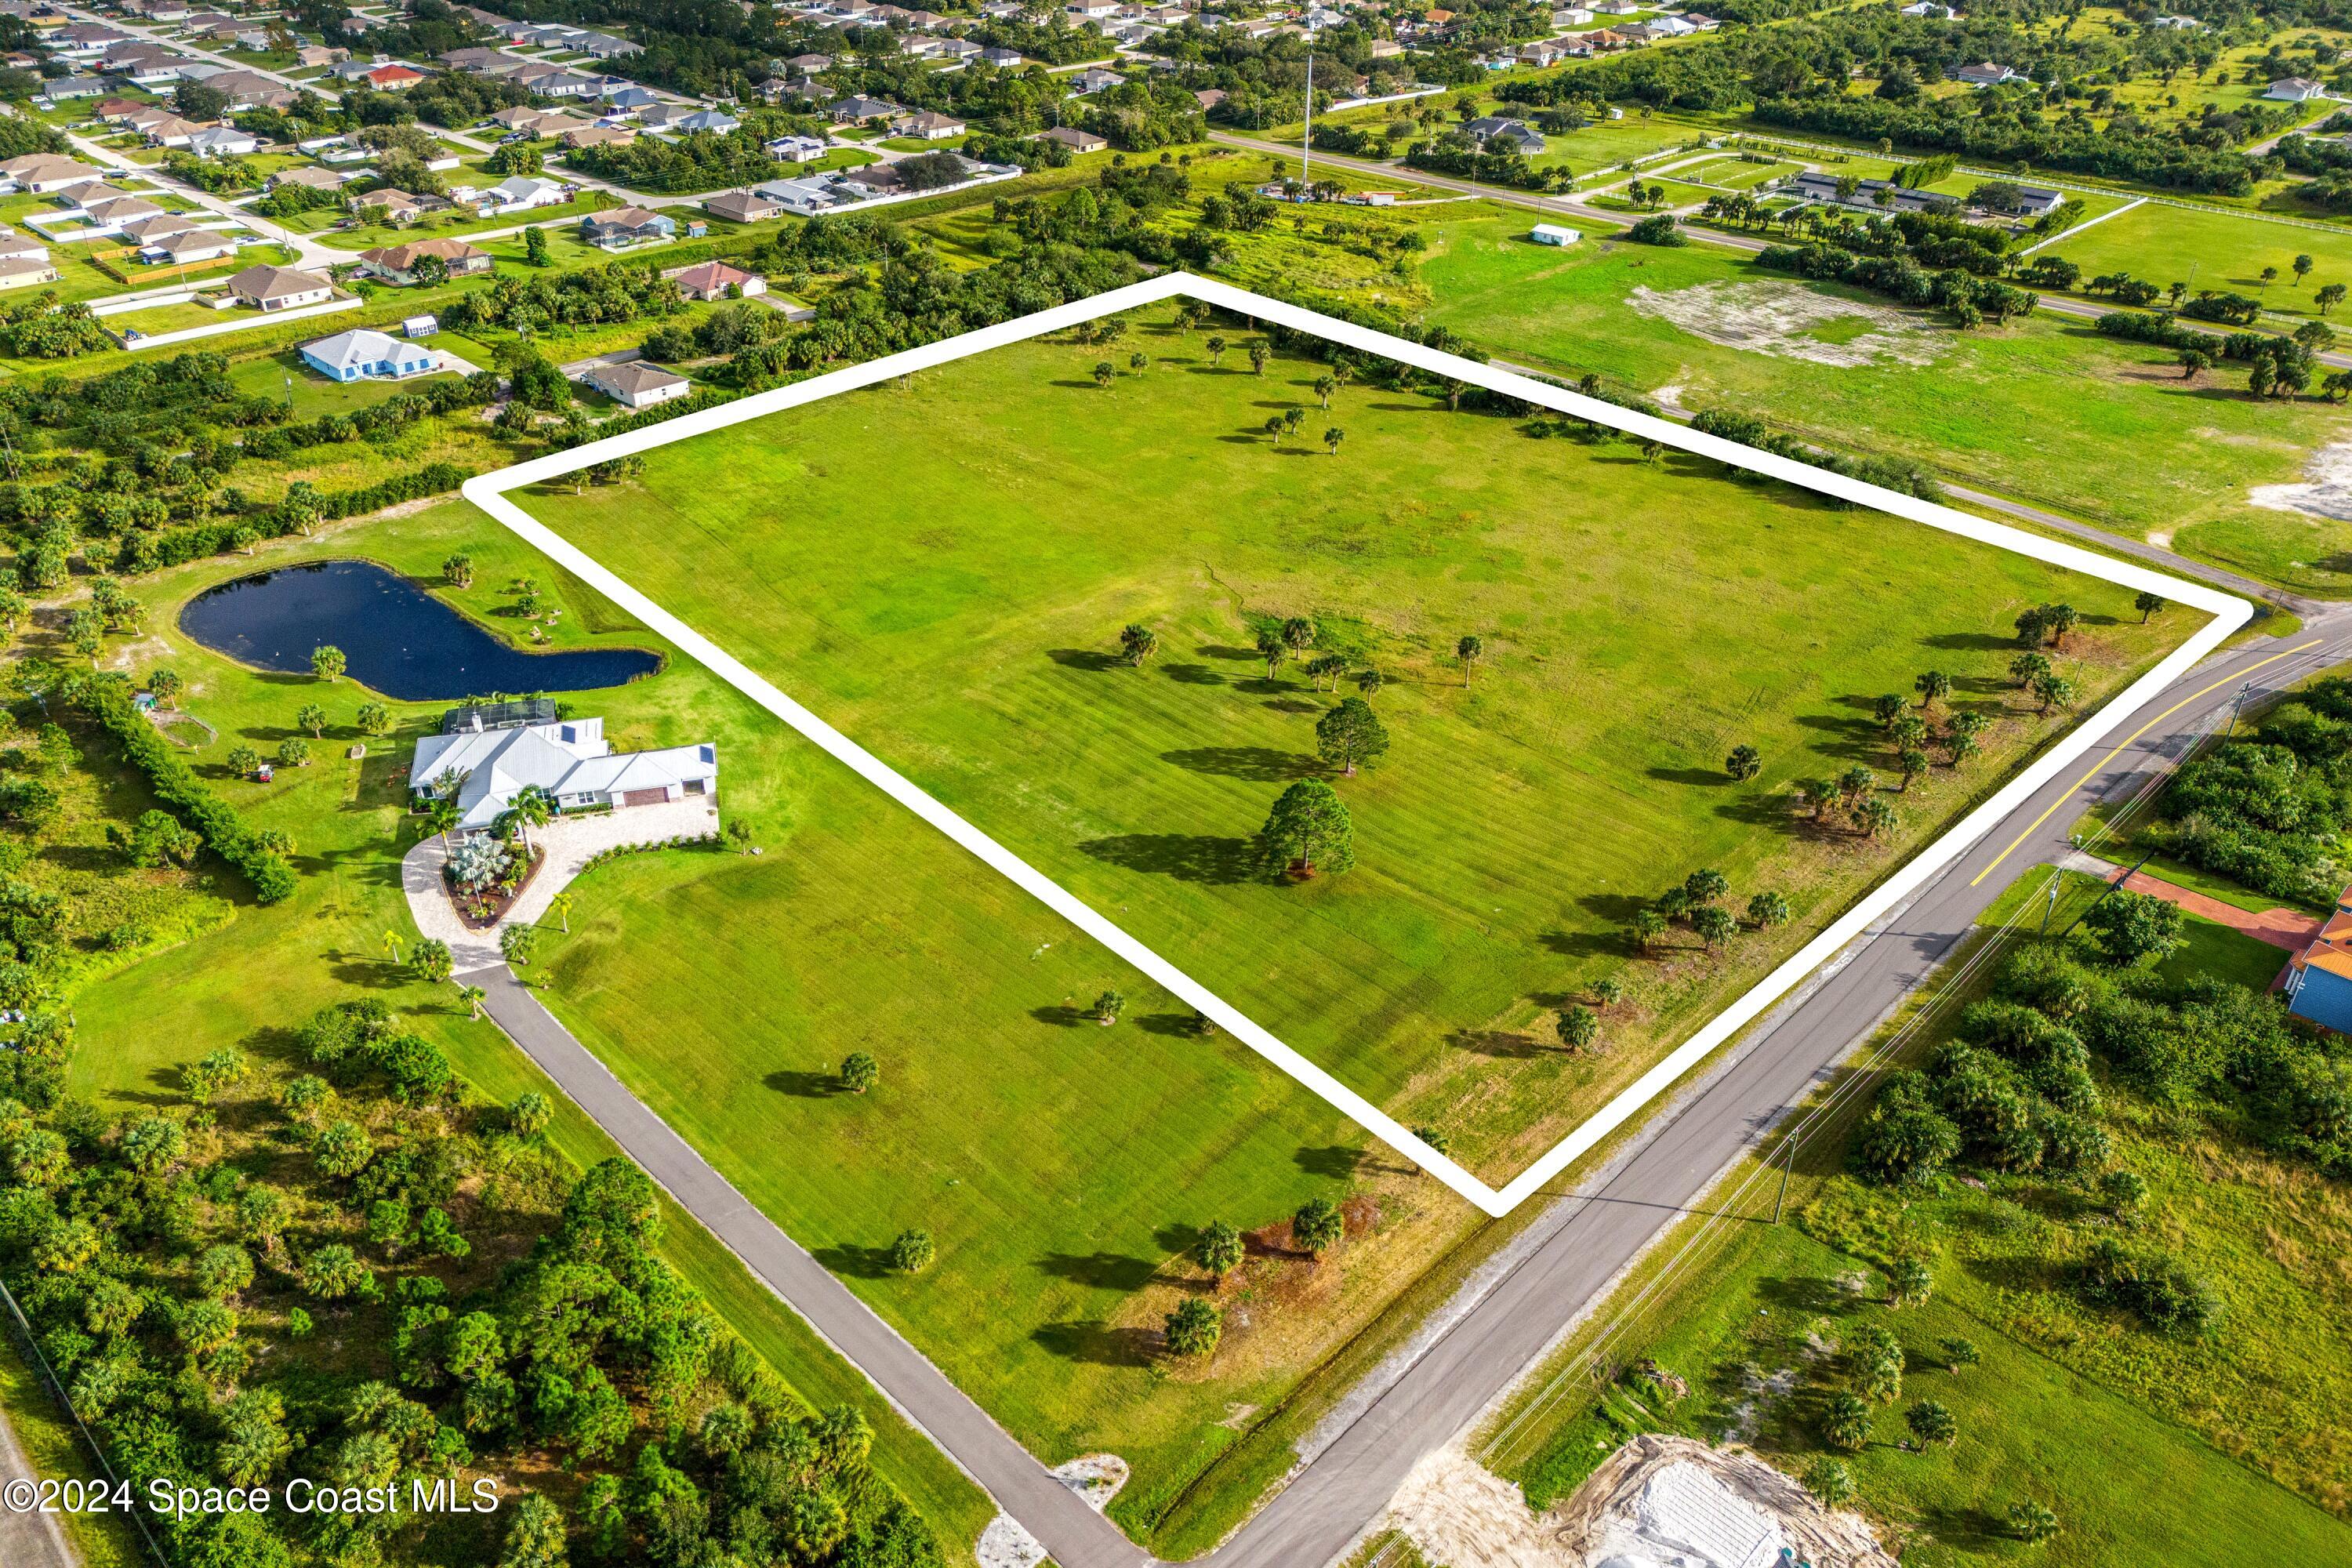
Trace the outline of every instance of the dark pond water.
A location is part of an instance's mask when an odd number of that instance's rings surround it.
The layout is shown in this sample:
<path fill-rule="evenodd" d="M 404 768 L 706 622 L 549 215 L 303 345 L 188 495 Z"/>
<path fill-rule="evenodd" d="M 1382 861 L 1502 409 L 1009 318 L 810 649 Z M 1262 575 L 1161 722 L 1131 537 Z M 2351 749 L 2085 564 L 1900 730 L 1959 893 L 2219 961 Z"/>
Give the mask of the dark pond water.
<path fill-rule="evenodd" d="M 344 651 L 349 678 L 390 698 L 404 700 L 461 700 L 488 694 L 584 690 L 617 686 L 658 668 L 658 657 L 647 651 L 621 649 L 527 653 L 503 642 L 404 578 L 370 562 L 342 561 L 302 565 L 257 574 L 212 588 L 187 604 L 179 616 L 180 629 L 201 645 L 253 667 L 308 675 L 314 648 L 330 644 Z"/>

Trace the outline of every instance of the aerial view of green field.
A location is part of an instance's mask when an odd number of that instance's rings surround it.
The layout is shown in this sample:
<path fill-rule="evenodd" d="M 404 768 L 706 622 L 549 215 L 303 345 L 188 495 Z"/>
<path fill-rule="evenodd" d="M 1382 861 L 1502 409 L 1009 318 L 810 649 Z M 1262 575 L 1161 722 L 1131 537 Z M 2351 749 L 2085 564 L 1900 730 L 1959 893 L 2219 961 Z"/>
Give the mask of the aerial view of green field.
<path fill-rule="evenodd" d="M 2315 400 L 2284 406 L 2188 376 L 2164 350 L 2103 340 L 2085 321 L 2045 314 L 1995 330 L 1963 332 L 1864 292 L 1804 281 L 1701 246 L 1671 250 L 1607 241 L 1564 251 L 1530 243 L 1515 222 L 1451 224 L 1418 269 L 1434 300 L 1424 314 L 1503 357 L 1570 377 L 1589 372 L 1674 406 L 1738 408 L 1834 449 L 1882 451 L 1927 464 L 1955 482 L 2042 504 L 2314 593 L 2342 593 L 2347 582 L 2340 560 L 2352 537 L 2330 503 L 2292 490 L 2341 460 L 2330 450 L 2352 436 L 2352 419 Z M 2137 212 L 2088 231 L 2094 239 Z M 2054 253 L 2076 258 L 2071 240 Z"/>
<path fill-rule="evenodd" d="M 1895 552 L 1878 521 L 1692 463 L 1523 434 L 1511 423 L 1379 384 L 1315 390 L 1323 365 L 1223 339 L 1216 325 L 1182 331 L 1158 310 L 1115 351 L 1119 374 L 1090 342 L 1035 342 L 647 455 L 643 484 L 526 492 L 532 510 L 694 626 L 723 626 L 739 655 L 1402 1121 L 1435 1126 L 1474 1170 L 1500 1180 L 1560 1135 L 1945 816 L 2053 721 L 2009 676 L 2020 612 L 2064 598 L 2087 618 L 2064 657 L 2091 702 L 2183 632 L 2129 612 L 2129 592 L 1911 526 Z M 1987 724 L 1985 761 L 1902 777 L 1870 707 L 1933 668 Z M 1298 879 L 1263 869 L 1257 833 L 1286 788 L 1328 778 L 1353 818 L 1354 870 Z M 1734 907 L 1777 895 L 1792 911 L 1725 943 L 1675 937 L 1645 953 L 1630 923 L 1676 868 L 1720 872 Z M 1790 809 L 1789 785 L 1856 766 L 1875 770 L 1894 822 L 1841 832 Z M 1354 773 L 1318 752 L 1318 723 L 1362 683 L 1390 748 Z M 1559 1009 L 1615 985 L 1597 1051 L 1558 1038 Z M 985 564 L 1012 549 L 1027 563 L 1013 584 Z M 1724 683 L 1703 672 L 1736 647 L 1743 674 Z M 1769 652 L 1781 646 L 1815 649 L 1802 676 Z M 1140 662 L 1121 651 L 1129 625 L 1155 639 Z M 1758 752 L 1750 778 L 1724 771 L 1738 746 Z M 1727 621 L 1711 607 L 1736 585 L 1744 611 Z M 913 502 L 916 492 L 964 498 L 944 513 Z M 1555 858 L 1563 833 L 1579 846 L 1573 873 Z"/>

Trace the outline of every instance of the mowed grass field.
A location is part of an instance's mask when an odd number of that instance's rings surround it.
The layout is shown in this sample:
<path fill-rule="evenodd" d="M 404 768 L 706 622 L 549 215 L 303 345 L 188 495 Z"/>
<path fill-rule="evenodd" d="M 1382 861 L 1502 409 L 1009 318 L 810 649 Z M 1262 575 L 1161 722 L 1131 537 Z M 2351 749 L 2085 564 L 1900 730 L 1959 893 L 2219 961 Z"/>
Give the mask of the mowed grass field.
<path fill-rule="evenodd" d="M 2095 623 L 2068 662 L 2102 692 L 2188 630 L 2185 616 L 2141 627 L 2125 591 L 1925 529 L 1734 480 L 1696 460 L 1646 466 L 1631 447 L 1528 439 L 1508 421 L 1360 384 L 1316 408 L 1316 364 L 1281 356 L 1253 375 L 1235 329 L 1222 368 L 1159 313 L 1112 351 L 1059 341 L 1031 343 L 648 453 L 643 484 L 530 492 L 524 505 L 1262 1024 L 1410 1123 L 1433 1123 L 1490 1181 L 1508 1176 L 1639 1072 L 2052 730 L 2006 684 L 2013 616 L 2037 601 L 2068 598 Z M 1313 617 L 1322 643 L 1389 678 L 1375 701 L 1395 742 L 1380 764 L 1337 784 L 1355 816 L 1357 868 L 1297 886 L 1261 873 L 1252 840 L 1285 786 L 1323 773 L 1313 730 L 1333 698 L 1293 663 L 1269 679 L 1252 629 L 1267 616 Z M 1998 723 L 1988 760 L 1918 785 L 1895 844 L 1810 831 L 1783 801 L 1790 780 L 1891 762 L 1865 710 L 1933 667 Z M 1623 931 L 1646 900 L 1701 866 L 1725 872 L 1736 909 L 1764 889 L 1787 894 L 1800 921 L 1708 955 L 1685 932 L 1641 960 Z M 1605 975 L 1628 984 L 1596 1054 L 1561 1049 L 1552 1017 Z M 1257 429 L 1271 411 L 1306 404 L 1309 441 L 1276 447 Z M 1163 651 L 1142 669 L 1114 657 L 1121 626 L 1154 626 Z M 1722 759 L 1743 742 L 1761 749 L 1763 775 L 1734 785 Z M 1098 389 L 1092 365 L 1140 350 L 1154 363 Z M 1490 651 L 1468 683 L 1452 649 L 1469 632 Z M 1327 424 L 1347 431 L 1336 457 L 1313 438 Z"/>
<path fill-rule="evenodd" d="M 1883 452 L 1913 459 L 1957 481 L 2050 507 L 2132 537 L 2160 536 L 2175 548 L 2315 595 L 2352 594 L 2352 527 L 2338 520 L 2248 504 L 2253 487 L 2299 482 L 2315 453 L 2352 437 L 2352 417 L 2318 399 L 2257 403 L 2229 366 L 2185 382 L 2168 353 L 2102 338 L 2085 322 L 2046 314 L 1998 330 L 1963 334 L 1860 291 L 1807 284 L 1703 244 L 1668 250 L 1606 239 L 1561 250 L 1528 242 L 1524 219 L 1484 218 L 1441 225 L 1418 276 L 1433 301 L 1423 314 L 1500 356 L 1572 377 L 1586 372 L 1648 395 L 1669 389 L 1686 408 L 1734 407 L 1835 450 Z M 1741 320 L 1761 308 L 1836 318 L 1839 302 L 1851 306 L 1853 327 L 1889 334 L 1889 350 L 1860 363 L 1821 363 L 1785 342 L 1759 342 Z M 1796 335 L 1832 339 L 1841 322 L 1831 319 Z M 2137 211 L 2089 231 L 2091 240 L 2139 216 Z M 2088 255 L 2071 241 L 2055 250 L 2087 264 Z M 1698 331 L 1666 318 L 1680 311 Z"/>
<path fill-rule="evenodd" d="M 1480 1216 L 1391 1156 L 1365 1156 L 1363 1133 L 1234 1043 L 1179 1029 L 1189 1013 L 689 661 L 675 658 L 658 674 L 620 689 L 567 695 L 625 750 L 709 740 L 720 749 L 722 811 L 754 826 L 762 854 L 683 849 L 618 859 L 576 881 L 570 931 L 541 930 L 542 996 L 625 1080 L 757 1202 L 1049 1463 L 1110 1448 L 1135 1467 L 1119 1517 L 1139 1531 L 1370 1322 Z M 166 661 L 189 681 L 188 708 L 222 731 L 193 762 L 251 821 L 293 834 L 302 879 L 297 897 L 123 969 L 82 992 L 74 1088 L 112 1111 L 131 1109 L 218 1045 L 278 1056 L 291 1026 L 331 1001 L 374 994 L 450 1050 L 470 1079 L 499 1101 L 539 1087 L 564 1106 L 558 1135 L 583 1163 L 611 1148 L 488 1021 L 469 1022 L 452 987 L 418 984 L 384 959 L 383 932 L 412 933 L 397 863 L 422 830 L 402 812 L 402 770 L 446 703 L 395 704 L 401 731 L 345 760 L 362 689 L 245 668 L 192 644 L 174 628 L 178 605 L 212 583 L 297 560 L 370 557 L 404 573 L 493 629 L 517 634 L 510 583 L 529 575 L 561 615 L 554 646 L 664 646 L 469 506 L 451 503 L 159 574 L 137 588 L 153 607 L 144 639 L 110 638 L 101 663 L 142 671 Z M 882 1468 L 936 1524 L 952 1561 L 963 1561 L 992 1511 L 983 1497 L 703 1231 L 674 1217 L 672 1253 L 813 1405 L 856 1398 L 877 1425 Z M 1219 1217 L 1271 1237 L 1227 1289 L 1225 1339 L 1213 1362 L 1170 1370 L 1153 1352 L 1160 1319 L 1196 1280 L 1178 1260 L 1198 1226 Z M 264 785 L 228 779 L 219 759 L 240 740 L 271 752 L 313 699 L 334 721 L 310 763 Z M 1281 1223 L 1316 1194 L 1348 1205 L 1350 1238 L 1320 1266 L 1283 1249 Z M 934 1234 L 939 1261 L 915 1279 L 881 1267 L 891 1239 L 911 1226 Z M 865 1097 L 833 1092 L 842 1057 L 863 1047 L 883 1063 L 883 1083 Z M 1130 998 L 1126 1022 L 1104 1031 L 1074 1013 L 1108 987 Z M 474 586 L 443 587 L 438 566 L 457 549 L 474 557 Z"/>
<path fill-rule="evenodd" d="M 2085 279 L 2119 271 L 2165 289 L 2176 280 L 2189 284 L 2193 291 L 2208 289 L 2237 292 L 2260 300 L 2267 310 L 2295 318 L 2320 319 L 2315 292 L 2329 283 L 2352 284 L 2352 228 L 2334 231 L 2261 218 L 2175 206 L 2151 200 L 2047 248 L 2084 267 Z M 2292 267 L 2297 255 L 2311 256 L 2314 265 L 2307 277 L 2298 283 Z M 2260 274 L 2266 266 L 2277 268 L 2277 277 L 2265 287 Z"/>

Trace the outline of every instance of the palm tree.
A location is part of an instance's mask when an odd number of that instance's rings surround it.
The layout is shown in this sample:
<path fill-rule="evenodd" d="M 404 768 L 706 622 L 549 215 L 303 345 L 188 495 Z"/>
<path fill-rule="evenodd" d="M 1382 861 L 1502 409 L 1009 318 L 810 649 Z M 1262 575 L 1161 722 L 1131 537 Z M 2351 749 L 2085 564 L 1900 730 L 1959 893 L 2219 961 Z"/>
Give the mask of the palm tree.
<path fill-rule="evenodd" d="M 1483 653 L 1483 640 L 1475 635 L 1465 635 L 1457 642 L 1456 654 L 1464 668 L 1465 687 L 1470 684 L 1475 662 Z"/>
<path fill-rule="evenodd" d="M 480 1019 L 482 1005 L 487 994 L 483 987 L 462 984 L 458 986 L 460 1000 L 468 1005 L 470 1018 L 477 1020 Z"/>
<path fill-rule="evenodd" d="M 404 940 L 399 932 L 388 930 L 383 933 L 383 944 L 391 962 L 396 965 L 401 962 L 401 952 Z"/>
<path fill-rule="evenodd" d="M 441 837 L 445 853 L 449 847 L 449 836 L 459 823 L 462 814 L 455 797 L 442 797 L 435 801 L 429 811 L 428 825 L 431 830 Z"/>
<path fill-rule="evenodd" d="M 1318 397 L 1322 408 L 1328 412 L 1331 398 L 1338 387 L 1338 382 L 1334 376 L 1327 373 L 1317 379 L 1312 388 Z"/>
<path fill-rule="evenodd" d="M 529 827 L 543 826 L 557 815 L 558 807 L 554 797 L 543 786 L 530 784 L 518 791 L 509 805 L 516 819 L 527 855 L 532 848 L 528 831 Z"/>
<path fill-rule="evenodd" d="M 550 900 L 549 911 L 558 919 L 561 929 L 566 935 L 569 931 L 568 917 L 574 901 L 574 896 L 567 891 L 556 895 Z"/>

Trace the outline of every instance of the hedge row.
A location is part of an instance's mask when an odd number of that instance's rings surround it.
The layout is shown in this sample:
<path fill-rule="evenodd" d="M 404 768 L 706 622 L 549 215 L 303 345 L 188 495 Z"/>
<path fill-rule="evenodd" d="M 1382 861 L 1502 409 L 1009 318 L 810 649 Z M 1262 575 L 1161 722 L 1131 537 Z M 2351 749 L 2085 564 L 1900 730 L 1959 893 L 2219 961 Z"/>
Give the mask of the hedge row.
<path fill-rule="evenodd" d="M 282 508 L 258 513 L 127 537 L 117 552 L 113 569 L 123 573 L 146 572 L 226 552 L 247 542 L 296 532 L 296 522 Z M 456 490 L 473 474 L 470 469 L 450 463 L 437 463 L 367 486 L 318 494 L 316 500 L 320 521 L 331 521 L 373 511 L 388 506 Z"/>
<path fill-rule="evenodd" d="M 119 742 L 125 755 L 147 775 L 155 796 L 187 825 L 204 836 L 209 847 L 247 877 L 259 903 L 271 904 L 288 898 L 296 889 L 296 875 L 281 856 L 261 845 L 238 813 L 206 787 L 173 747 L 133 703 L 126 687 L 113 681 L 91 681 L 85 687 L 84 706 Z"/>

